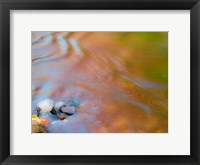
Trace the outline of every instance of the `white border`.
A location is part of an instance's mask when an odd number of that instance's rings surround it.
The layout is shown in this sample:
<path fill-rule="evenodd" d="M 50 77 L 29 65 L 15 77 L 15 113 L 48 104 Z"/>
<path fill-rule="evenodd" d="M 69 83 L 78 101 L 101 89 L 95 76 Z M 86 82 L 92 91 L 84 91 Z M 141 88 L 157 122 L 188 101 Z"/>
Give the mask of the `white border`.
<path fill-rule="evenodd" d="M 176 11 L 108 11 L 21 11 L 11 11 L 11 75 L 11 133 L 11 138 L 10 142 L 11 146 L 11 155 L 103 155 L 190 155 L 190 11 Z M 31 108 L 31 31 L 169 31 L 169 133 L 163 134 L 79 134 L 31 134 L 31 126 L 30 122 Z"/>

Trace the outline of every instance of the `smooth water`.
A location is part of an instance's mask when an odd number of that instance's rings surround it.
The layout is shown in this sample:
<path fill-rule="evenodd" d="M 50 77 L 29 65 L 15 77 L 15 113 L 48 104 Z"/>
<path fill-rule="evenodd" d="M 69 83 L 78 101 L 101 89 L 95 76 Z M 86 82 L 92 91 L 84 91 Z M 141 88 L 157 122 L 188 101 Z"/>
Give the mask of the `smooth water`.
<path fill-rule="evenodd" d="M 79 99 L 80 104 L 75 115 L 70 116 L 64 121 L 59 121 L 55 124 L 51 124 L 47 127 L 49 132 L 55 132 L 116 133 L 153 133 L 168 132 L 168 45 L 167 33 L 163 32 L 73 32 L 32 32 L 32 114 L 36 113 L 35 108 L 37 103 L 44 99 L 49 98 L 55 101 L 65 101 L 71 98 Z"/>

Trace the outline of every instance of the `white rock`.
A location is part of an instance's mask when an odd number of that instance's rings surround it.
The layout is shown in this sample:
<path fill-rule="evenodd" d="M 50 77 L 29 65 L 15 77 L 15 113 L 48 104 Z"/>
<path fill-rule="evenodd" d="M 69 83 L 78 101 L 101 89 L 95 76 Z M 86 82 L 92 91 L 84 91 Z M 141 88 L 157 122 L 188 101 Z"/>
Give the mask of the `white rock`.
<path fill-rule="evenodd" d="M 41 111 L 45 111 L 49 112 L 53 109 L 54 103 L 53 101 L 49 99 L 46 99 L 42 101 L 37 104 L 36 108 L 39 114 Z"/>

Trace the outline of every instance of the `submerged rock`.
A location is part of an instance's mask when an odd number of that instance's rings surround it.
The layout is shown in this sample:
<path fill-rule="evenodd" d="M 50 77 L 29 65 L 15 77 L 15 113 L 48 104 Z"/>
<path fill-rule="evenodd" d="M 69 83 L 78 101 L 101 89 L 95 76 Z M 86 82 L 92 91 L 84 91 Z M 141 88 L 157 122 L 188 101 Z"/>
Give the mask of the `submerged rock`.
<path fill-rule="evenodd" d="M 66 105 L 76 108 L 74 109 L 78 108 L 78 107 L 80 103 L 78 99 L 79 98 L 74 98 L 72 99 L 67 99 L 66 104 Z"/>
<path fill-rule="evenodd" d="M 40 111 L 39 115 L 38 115 L 40 119 L 46 119 L 50 121 L 51 122 L 57 120 L 58 120 L 58 119 L 57 115 L 50 113 L 52 112 L 44 111 Z"/>
<path fill-rule="evenodd" d="M 58 118 L 62 116 L 68 117 L 68 115 L 67 114 L 62 112 L 59 112 L 56 114 Z"/>

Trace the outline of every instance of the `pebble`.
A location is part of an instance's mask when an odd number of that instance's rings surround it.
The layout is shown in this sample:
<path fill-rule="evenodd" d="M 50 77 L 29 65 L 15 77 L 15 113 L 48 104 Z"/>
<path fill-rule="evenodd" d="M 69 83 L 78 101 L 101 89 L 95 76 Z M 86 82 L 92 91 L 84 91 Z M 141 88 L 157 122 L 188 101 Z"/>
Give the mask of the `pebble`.
<path fill-rule="evenodd" d="M 59 119 L 61 120 L 63 120 L 67 117 L 65 116 L 60 116 Z"/>
<path fill-rule="evenodd" d="M 62 106 L 61 108 L 61 112 L 65 113 L 69 115 L 72 115 L 76 113 L 77 112 L 75 108 L 76 107 L 70 106 L 64 105 L 66 106 Z"/>
<path fill-rule="evenodd" d="M 57 113 L 60 112 L 60 108 L 64 105 L 64 102 L 60 101 L 56 103 L 54 107 L 54 108 Z"/>
<path fill-rule="evenodd" d="M 40 113 L 42 111 L 50 112 L 53 108 L 54 106 L 54 102 L 53 101 L 49 99 L 45 99 L 45 100 L 39 102 L 36 106 L 37 112 Z"/>

